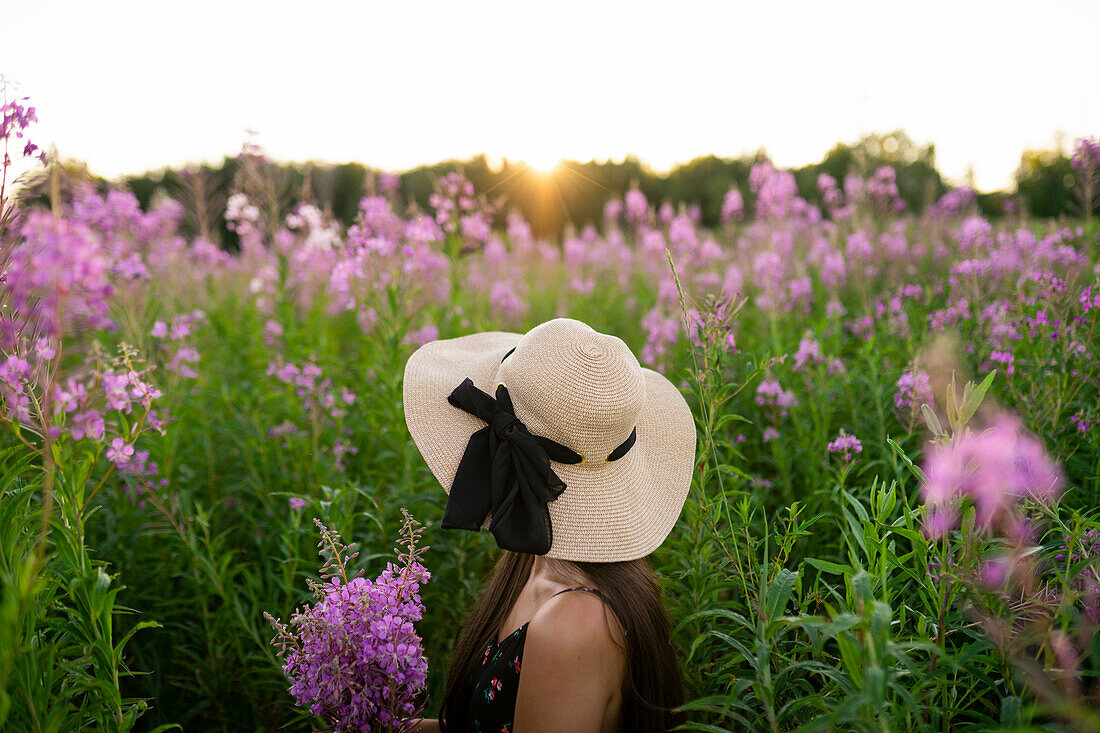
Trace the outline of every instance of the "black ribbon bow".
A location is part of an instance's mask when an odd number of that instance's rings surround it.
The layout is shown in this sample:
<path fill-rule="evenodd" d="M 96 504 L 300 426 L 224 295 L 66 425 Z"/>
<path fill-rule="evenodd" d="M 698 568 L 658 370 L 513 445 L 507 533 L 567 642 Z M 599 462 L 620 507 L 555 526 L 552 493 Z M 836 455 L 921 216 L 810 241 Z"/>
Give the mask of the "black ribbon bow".
<path fill-rule="evenodd" d="M 442 528 L 478 531 L 490 510 L 492 518 L 489 528 L 500 548 L 517 552 L 544 555 L 549 551 L 552 541 L 552 529 L 547 504 L 557 498 L 567 486 L 550 467 L 550 460 L 568 464 L 581 463 L 582 457 L 572 450 L 548 438 L 532 435 L 516 416 L 506 386 L 498 385 L 495 398 L 478 389 L 468 377 L 448 397 L 448 403 L 485 421 L 487 425 L 472 434 L 460 462 L 449 495 L 442 523 Z"/>

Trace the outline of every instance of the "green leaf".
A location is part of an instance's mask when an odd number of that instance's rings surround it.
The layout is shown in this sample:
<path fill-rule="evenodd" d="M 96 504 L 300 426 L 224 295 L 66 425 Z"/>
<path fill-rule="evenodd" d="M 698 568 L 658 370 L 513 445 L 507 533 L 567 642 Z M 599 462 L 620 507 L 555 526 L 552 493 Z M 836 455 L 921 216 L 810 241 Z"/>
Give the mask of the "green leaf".
<path fill-rule="evenodd" d="M 783 568 L 773 581 L 768 590 L 766 605 L 766 620 L 770 621 L 779 617 L 786 606 L 798 577 L 798 573 Z"/>
<path fill-rule="evenodd" d="M 996 370 L 992 370 L 986 376 L 979 385 L 975 388 L 972 383 L 968 382 L 966 388 L 967 395 L 963 408 L 965 416 L 961 422 L 965 423 L 974 415 L 981 404 L 996 375 Z"/>
<path fill-rule="evenodd" d="M 817 569 L 827 573 L 841 575 L 854 573 L 853 569 L 849 566 L 830 561 L 813 558 L 806 558 L 806 562 Z"/>
<path fill-rule="evenodd" d="M 922 404 L 921 409 L 924 419 L 926 425 L 932 434 L 937 437 L 941 437 L 945 435 L 944 431 L 938 417 L 928 404 Z"/>
<path fill-rule="evenodd" d="M 1021 697 L 1015 696 L 1007 696 L 1001 699 L 1000 724 L 1006 727 L 1020 724 L 1020 716 L 1022 705 Z"/>
<path fill-rule="evenodd" d="M 887 443 L 899 458 L 906 466 L 915 478 L 922 484 L 926 482 L 926 477 L 922 470 L 917 466 L 913 462 L 908 456 L 902 447 L 890 437 L 886 439 Z"/>
<path fill-rule="evenodd" d="M 851 578 L 851 585 L 854 597 L 861 604 L 869 604 L 873 599 L 872 581 L 869 575 L 866 571 L 861 571 Z"/>

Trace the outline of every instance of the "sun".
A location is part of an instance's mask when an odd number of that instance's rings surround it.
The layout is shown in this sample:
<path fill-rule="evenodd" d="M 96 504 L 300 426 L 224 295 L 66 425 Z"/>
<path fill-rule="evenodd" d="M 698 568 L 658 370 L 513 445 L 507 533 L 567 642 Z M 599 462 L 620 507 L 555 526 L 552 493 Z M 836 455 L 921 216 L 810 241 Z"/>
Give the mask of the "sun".
<path fill-rule="evenodd" d="M 561 158 L 550 153 L 541 153 L 524 156 L 524 161 L 533 171 L 542 175 L 552 175 L 561 163 Z"/>

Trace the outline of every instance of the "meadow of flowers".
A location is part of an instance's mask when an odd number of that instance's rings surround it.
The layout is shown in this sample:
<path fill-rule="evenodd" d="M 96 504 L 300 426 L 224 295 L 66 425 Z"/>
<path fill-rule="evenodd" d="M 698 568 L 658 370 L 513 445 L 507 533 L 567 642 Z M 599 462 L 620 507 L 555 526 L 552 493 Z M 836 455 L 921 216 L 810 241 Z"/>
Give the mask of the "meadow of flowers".
<path fill-rule="evenodd" d="M 341 648 L 333 635 L 381 617 L 415 620 L 379 631 L 401 645 L 368 652 L 381 662 L 367 670 L 354 654 L 332 652 L 331 668 L 370 679 L 403 680 L 427 690 L 414 703 L 434 714 L 455 631 L 496 554 L 490 536 L 438 530 L 445 498 L 408 438 L 401 407 L 402 365 L 417 344 L 480 330 L 524 330 L 554 316 L 572 316 L 625 339 L 642 359 L 681 385 L 698 421 L 697 478 L 678 527 L 652 560 L 662 580 L 689 689 L 687 730 L 1100 730 L 1100 426 L 1100 249 L 1096 222 L 980 218 L 971 191 L 956 189 L 919 215 L 900 205 L 892 169 L 820 183 L 824 209 L 799 199 L 792 175 L 761 161 L 752 171 L 752 197 L 728 194 L 721 228 L 704 231 L 692 206 L 648 201 L 637 189 L 607 205 L 604 221 L 550 242 L 534 237 L 524 220 L 488 204 L 458 172 L 439 179 L 430 211 L 398 210 L 392 176 L 363 197 L 355 224 L 344 230 L 318 202 L 282 195 L 275 166 L 249 147 L 223 213 L 240 245 L 228 248 L 204 238 L 197 202 L 161 199 L 144 211 L 126 190 L 60 185 L 48 207 L 15 202 L 7 188 L 0 220 L 0 728 L 7 730 L 310 730 L 331 686 L 306 650 Z M 5 105 L 1 133 L 12 157 L 36 155 L 24 138 L 35 112 L 18 100 Z M 387 567 L 404 508 L 424 525 L 422 548 Z M 1095 142 L 1081 142 L 1074 165 L 1092 182 L 1100 165 Z M 377 693 L 399 718 L 415 704 Z M 334 702 L 354 729 L 358 699 Z M 328 546 L 324 568 L 316 556 L 319 535 Z M 348 614 L 329 624 L 322 610 Z"/>

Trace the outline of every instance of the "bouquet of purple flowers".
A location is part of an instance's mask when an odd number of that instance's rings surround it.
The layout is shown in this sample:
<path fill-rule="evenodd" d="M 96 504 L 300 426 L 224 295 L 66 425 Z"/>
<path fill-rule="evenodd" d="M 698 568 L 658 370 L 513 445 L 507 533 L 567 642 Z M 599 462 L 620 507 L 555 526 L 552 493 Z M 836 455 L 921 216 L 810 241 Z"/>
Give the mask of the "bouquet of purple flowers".
<path fill-rule="evenodd" d="M 388 562 L 386 568 L 372 583 L 361 571 L 348 578 L 348 563 L 358 555 L 342 544 L 339 535 L 315 520 L 321 533 L 320 554 L 327 559 L 321 571 L 322 584 L 310 582 L 316 601 L 296 612 L 287 625 L 265 613 L 276 632 L 275 643 L 297 704 L 331 723 L 336 731 L 374 731 L 386 733 L 404 730 L 404 720 L 419 713 L 416 695 L 426 687 L 427 661 L 413 623 L 421 619 L 424 609 L 418 590 L 431 576 L 419 560 L 426 548 L 417 547 L 423 530 L 405 509 L 396 563 Z"/>

